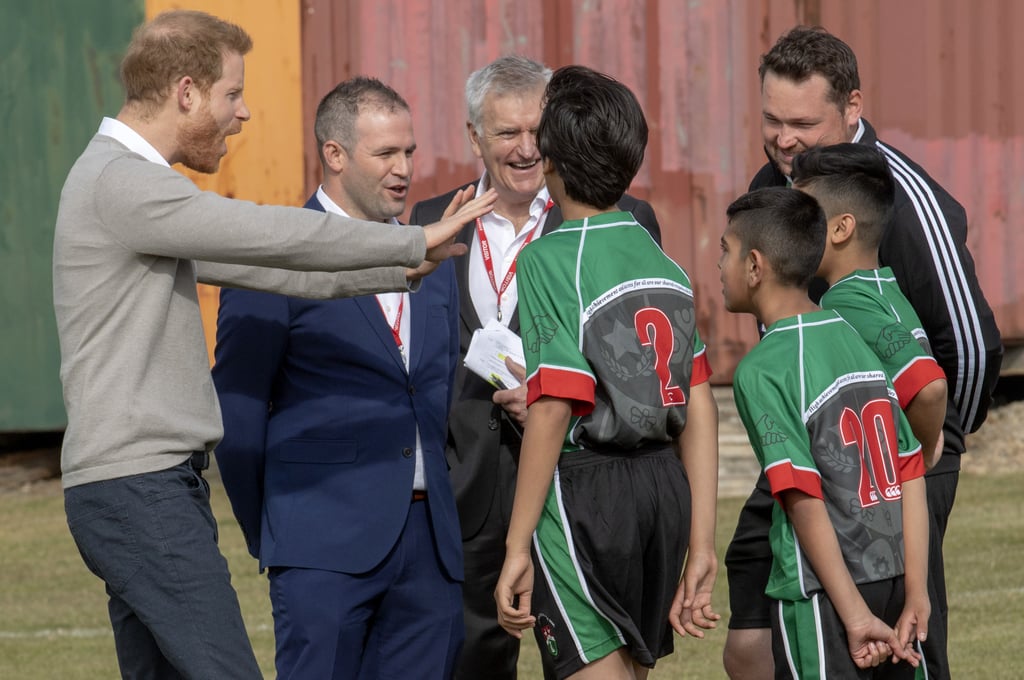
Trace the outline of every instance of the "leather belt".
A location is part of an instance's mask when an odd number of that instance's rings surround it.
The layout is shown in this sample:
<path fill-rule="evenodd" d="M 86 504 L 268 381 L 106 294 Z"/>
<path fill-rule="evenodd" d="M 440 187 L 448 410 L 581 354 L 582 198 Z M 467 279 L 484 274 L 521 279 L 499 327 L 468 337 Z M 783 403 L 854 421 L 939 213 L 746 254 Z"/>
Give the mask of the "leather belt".
<path fill-rule="evenodd" d="M 424 490 L 415 489 L 412 491 L 411 502 L 423 501 L 427 499 L 427 492 L 428 491 Z"/>

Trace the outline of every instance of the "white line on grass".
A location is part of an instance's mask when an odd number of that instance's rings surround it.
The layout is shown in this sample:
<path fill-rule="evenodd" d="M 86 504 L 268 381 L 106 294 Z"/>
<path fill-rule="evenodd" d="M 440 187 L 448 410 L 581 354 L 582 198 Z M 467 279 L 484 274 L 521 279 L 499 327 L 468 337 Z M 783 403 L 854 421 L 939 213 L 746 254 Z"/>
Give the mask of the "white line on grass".
<path fill-rule="evenodd" d="M 6 631 L 0 630 L 0 640 L 39 639 L 66 638 L 87 638 L 108 637 L 112 636 L 111 628 L 66 628 L 60 627 L 47 629 L 19 631 Z M 247 627 L 251 632 L 264 632 L 271 631 L 272 627 L 266 624 Z"/>

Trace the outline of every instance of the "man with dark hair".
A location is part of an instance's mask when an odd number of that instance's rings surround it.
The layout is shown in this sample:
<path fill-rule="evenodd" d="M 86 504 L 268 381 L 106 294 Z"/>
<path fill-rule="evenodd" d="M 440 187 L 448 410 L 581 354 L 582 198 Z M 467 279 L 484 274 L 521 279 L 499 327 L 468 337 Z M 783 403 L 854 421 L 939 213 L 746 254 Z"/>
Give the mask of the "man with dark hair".
<path fill-rule="evenodd" d="M 460 354 L 465 357 L 474 331 L 498 322 L 517 334 L 520 330 L 516 261 L 517 254 L 525 244 L 552 232 L 563 222 L 562 209 L 552 202 L 545 184 L 536 139 L 544 89 L 552 73 L 546 66 L 522 56 L 510 55 L 499 58 L 469 75 L 465 88 L 467 112 L 466 129 L 473 152 L 483 162 L 483 176 L 464 187 L 481 193 L 490 188 L 498 192 L 493 212 L 466 223 L 456 242 L 467 244 L 470 254 L 455 261 L 460 297 Z M 515 462 L 521 442 L 521 431 L 526 415 L 526 385 L 500 390 L 459 363 L 449 424 L 448 456 L 462 530 L 466 577 L 463 595 L 467 637 L 456 676 L 462 680 L 515 680 L 520 641 L 505 634 L 495 618 L 493 592 L 501 569 L 515 483 Z M 649 203 L 624 194 L 618 205 L 632 214 L 660 244 L 659 224 Z M 410 214 L 413 222 L 428 221 L 440 215 L 455 191 L 417 203 Z M 551 677 L 550 665 L 545 665 L 545 677 Z"/>
<path fill-rule="evenodd" d="M 536 625 L 542 653 L 552 661 L 558 679 L 586 670 L 588 677 L 645 677 L 658 659 L 673 651 L 672 629 L 698 637 L 718 619 L 710 606 L 717 565 L 714 536 L 717 483 L 717 411 L 709 383 L 710 369 L 696 325 L 692 290 L 686 273 L 667 257 L 643 228 L 616 205 L 643 162 L 648 130 L 641 107 L 627 86 L 583 66 L 571 66 L 556 70 L 547 88 L 545 106 L 537 134 L 547 187 L 567 219 L 556 231 L 524 248 L 519 263 L 529 406 L 504 563 L 494 595 L 499 622 L 513 637 Z"/>
<path fill-rule="evenodd" d="M 299 209 L 256 205 L 203 192 L 170 165 L 178 163 L 202 172 L 214 172 L 227 150 L 225 137 L 238 133 L 250 114 L 244 99 L 244 56 L 253 44 L 244 29 L 199 11 L 170 11 L 136 29 L 121 68 L 127 99 L 116 119 L 107 118 L 68 174 L 61 196 L 54 237 L 53 296 L 61 353 L 61 376 L 68 419 L 61 459 L 69 529 L 87 566 L 105 582 L 118 659 L 124 677 L 254 678 L 259 674 L 226 563 L 217 546 L 217 525 L 210 509 L 208 483 L 200 476 L 223 431 L 202 331 L 195 281 L 322 297 L 407 289 L 407 277 L 419 278 L 447 256 L 465 249 L 449 247 L 448 241 L 462 223 L 484 213 L 493 197 L 465 205 L 462 213 L 425 228 L 403 227 L 384 233 L 378 225 Z"/>
<path fill-rule="evenodd" d="M 448 408 L 458 353 L 457 292 L 452 262 L 444 262 L 412 295 L 408 291 L 314 302 L 256 291 L 222 290 L 214 377 L 224 414 L 225 436 L 217 451 L 224 483 L 251 552 L 269 573 L 277 647 L 276 662 L 278 677 L 347 679 L 396 677 L 451 678 L 463 635 L 461 599 L 462 553 L 456 510 L 444 454 Z M 324 181 L 305 207 L 377 222 L 379 230 L 391 233 L 405 208 L 416 146 L 409 106 L 397 92 L 374 78 L 357 77 L 339 84 L 320 101 L 315 123 Z"/>
<path fill-rule="evenodd" d="M 930 677 L 948 678 L 946 643 L 947 608 L 941 542 L 955 497 L 965 433 L 976 431 L 985 418 L 1001 363 L 1002 346 L 993 315 L 978 284 L 973 261 L 966 245 L 967 219 L 963 207 L 907 155 L 880 141 L 871 125 L 861 117 L 863 103 L 856 58 L 849 46 L 822 28 L 798 27 L 783 35 L 760 61 L 762 129 L 768 162 L 755 176 L 749 188 L 788 185 L 793 156 L 814 146 L 850 142 L 873 146 L 885 155 L 897 183 L 894 212 L 879 245 L 879 263 L 892 269 L 899 286 L 919 316 L 937 362 L 944 370 L 949 386 L 943 455 L 927 476 L 930 528 L 929 589 L 933 605 L 924 662 Z M 745 505 L 726 558 L 730 586 L 732 613 L 724 656 L 725 667 L 733 679 L 772 677 L 771 668 L 765 661 L 770 640 L 767 598 L 761 597 L 771 564 L 766 538 L 772 502 L 763 478 Z M 820 287 L 811 292 L 815 300 L 823 293 Z"/>

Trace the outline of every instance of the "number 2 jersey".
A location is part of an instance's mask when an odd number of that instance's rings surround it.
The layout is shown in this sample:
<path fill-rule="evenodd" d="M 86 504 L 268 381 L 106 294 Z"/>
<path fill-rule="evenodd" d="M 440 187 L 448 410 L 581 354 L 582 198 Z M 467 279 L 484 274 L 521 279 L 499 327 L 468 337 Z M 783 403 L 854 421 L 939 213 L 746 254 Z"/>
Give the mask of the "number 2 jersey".
<path fill-rule="evenodd" d="M 687 274 L 659 248 L 644 228 L 627 212 L 608 212 L 581 220 L 566 221 L 556 230 L 524 248 L 518 259 L 519 310 L 527 372 L 528 404 L 545 395 L 571 401 L 573 415 L 562 452 L 584 449 L 625 453 L 645 446 L 670 443 L 683 429 L 690 386 L 706 381 L 711 372 L 697 328 L 691 285 Z"/>
<path fill-rule="evenodd" d="M 828 310 L 784 318 L 769 327 L 759 343 L 741 360 L 734 377 L 735 401 L 750 440 L 775 497 L 792 488 L 824 501 L 847 567 L 855 583 L 871 583 L 904 574 L 902 483 L 925 474 L 920 449 L 879 360 L 859 335 L 837 312 Z M 823 588 L 801 549 L 796 533 L 781 505 L 775 503 L 770 534 L 773 562 L 766 595 L 779 600 L 800 600 Z"/>

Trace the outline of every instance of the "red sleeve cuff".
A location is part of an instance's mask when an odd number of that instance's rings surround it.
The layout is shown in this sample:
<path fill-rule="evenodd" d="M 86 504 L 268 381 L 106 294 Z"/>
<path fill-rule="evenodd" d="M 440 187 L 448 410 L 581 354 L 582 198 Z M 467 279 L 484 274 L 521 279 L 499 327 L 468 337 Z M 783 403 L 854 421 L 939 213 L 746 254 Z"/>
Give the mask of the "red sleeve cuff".
<path fill-rule="evenodd" d="M 543 396 L 548 396 L 567 400 L 572 403 L 572 416 L 583 416 L 592 412 L 594 407 L 594 392 L 595 384 L 594 379 L 589 373 L 543 366 L 527 379 L 527 407 Z"/>
<path fill-rule="evenodd" d="M 923 356 L 916 359 L 894 378 L 894 386 L 901 408 L 905 408 L 924 386 L 935 380 L 945 379 L 945 374 L 934 359 L 928 356 Z"/>
<path fill-rule="evenodd" d="M 706 350 L 702 350 L 699 354 L 694 356 L 690 385 L 692 386 L 700 384 L 710 379 L 712 372 L 707 356 Z"/>
<path fill-rule="evenodd" d="M 907 454 L 901 454 L 899 458 L 900 472 L 900 477 L 901 483 L 924 476 L 926 471 L 920 445 L 914 452 Z"/>
<path fill-rule="evenodd" d="M 820 474 L 815 469 L 797 467 L 792 464 L 790 459 L 771 464 L 765 471 L 773 496 L 778 500 L 783 492 L 792 489 L 799 490 L 808 495 L 819 499 L 823 499 Z"/>

